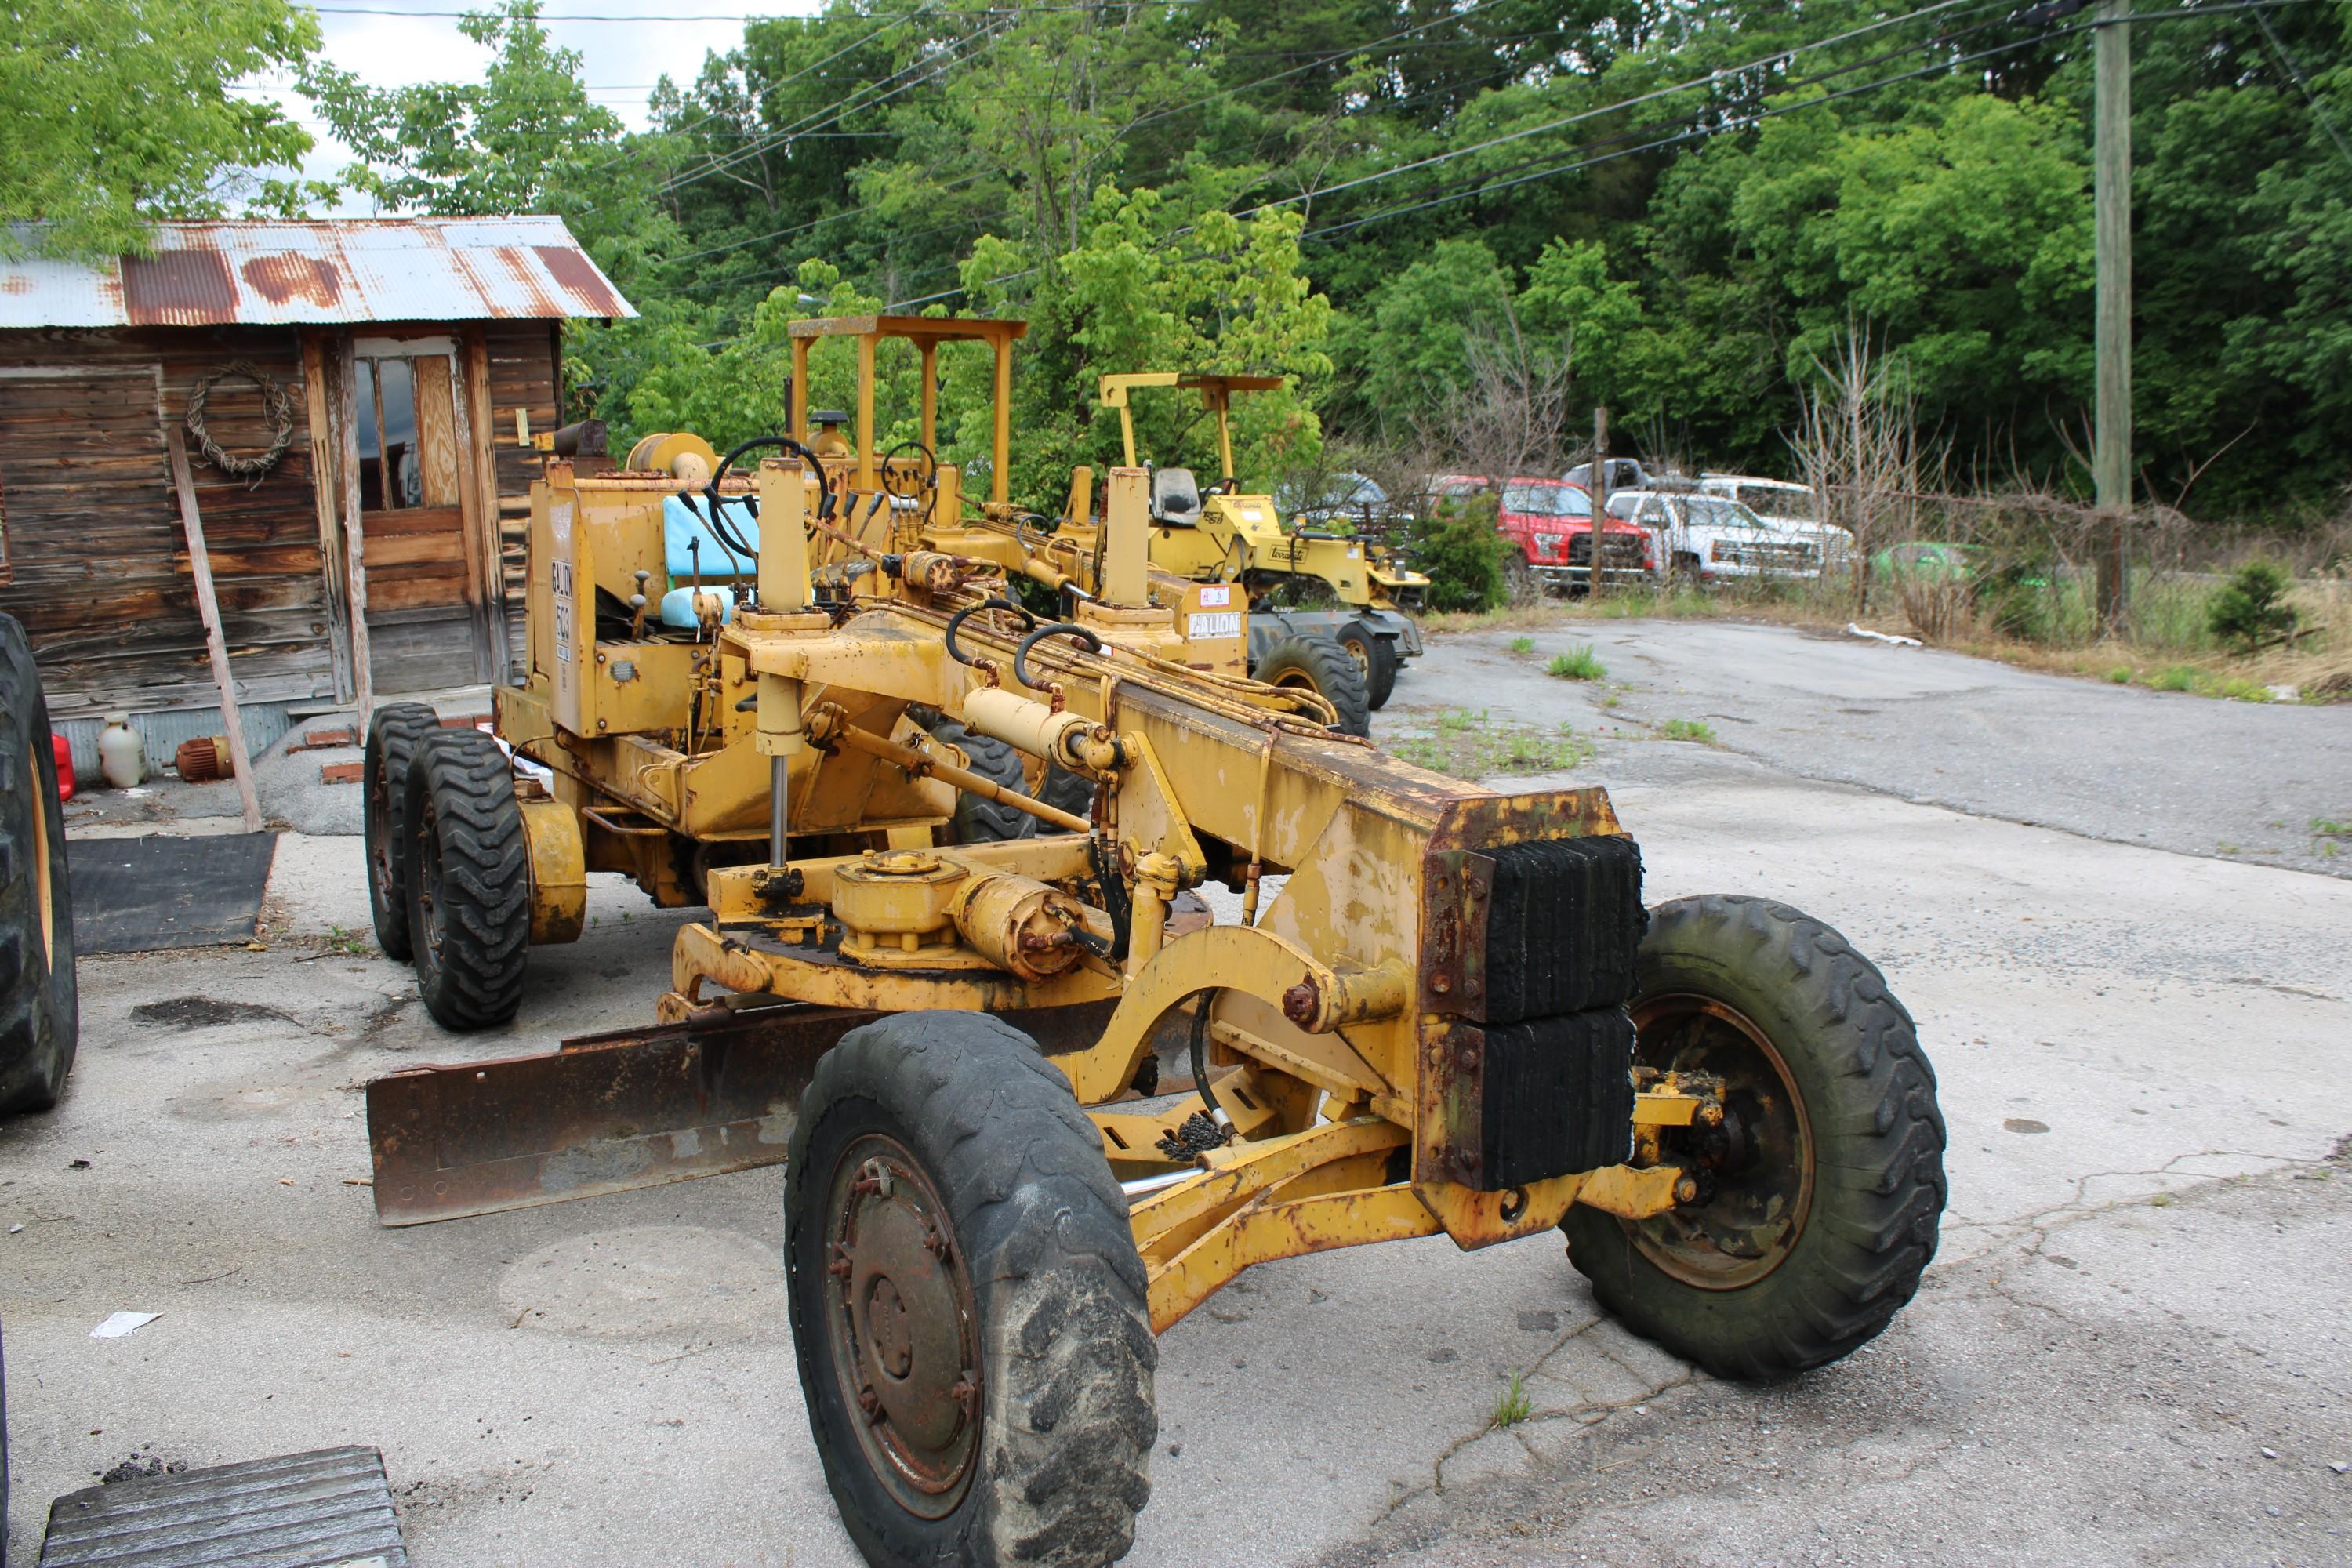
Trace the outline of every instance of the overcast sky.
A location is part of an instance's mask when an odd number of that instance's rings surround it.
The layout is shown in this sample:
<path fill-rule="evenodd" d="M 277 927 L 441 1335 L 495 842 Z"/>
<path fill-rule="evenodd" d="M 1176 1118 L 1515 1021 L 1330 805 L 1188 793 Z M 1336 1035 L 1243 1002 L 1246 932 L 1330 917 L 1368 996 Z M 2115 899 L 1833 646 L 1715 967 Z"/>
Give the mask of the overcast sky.
<path fill-rule="evenodd" d="M 726 50 L 740 42 L 746 16 L 813 14 L 822 0 L 771 0 L 752 5 L 741 0 L 671 0 L 668 11 L 717 20 L 682 20 L 661 12 L 657 0 L 548 0 L 546 23 L 554 47 L 579 51 L 591 98 L 615 111 L 632 130 L 646 128 L 646 99 L 664 74 L 686 84 L 698 74 L 707 52 Z M 451 13 L 463 9 L 463 0 L 319 0 L 325 58 L 373 83 L 385 87 L 475 79 L 489 58 L 489 52 L 463 37 Z M 331 178 L 351 160 L 348 151 L 331 140 L 311 107 L 281 79 L 253 83 L 255 96 L 278 99 L 319 142 L 303 172 L 312 177 Z M 366 216 L 371 205 L 362 201 L 341 209 L 350 216 Z M 584 16 L 642 18 L 621 21 L 563 20 Z"/>

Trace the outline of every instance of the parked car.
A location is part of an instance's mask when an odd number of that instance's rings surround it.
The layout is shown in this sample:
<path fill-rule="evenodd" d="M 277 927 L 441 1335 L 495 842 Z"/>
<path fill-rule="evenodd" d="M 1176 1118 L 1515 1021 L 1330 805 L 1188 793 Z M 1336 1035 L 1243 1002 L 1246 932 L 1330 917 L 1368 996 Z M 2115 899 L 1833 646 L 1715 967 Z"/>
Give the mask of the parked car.
<path fill-rule="evenodd" d="M 1705 583 L 1725 578 L 1769 576 L 1818 577 L 1823 570 L 1825 549 L 1832 565 L 1844 561 L 1851 538 L 1831 525 L 1795 523 L 1761 516 L 1748 504 L 1718 494 L 1625 490 L 1610 498 L 1609 511 L 1656 535 L 1655 571 L 1659 578 Z"/>
<path fill-rule="evenodd" d="M 1982 547 L 1966 543 L 1935 541 L 1908 541 L 1887 546 L 1871 556 L 1874 574 L 1892 581 L 1968 581 L 1978 574 Z"/>
<path fill-rule="evenodd" d="M 1391 504 L 1384 488 L 1368 476 L 1353 471 L 1340 471 L 1325 477 L 1319 486 L 1294 482 L 1276 487 L 1275 500 L 1277 512 L 1291 519 L 1295 527 L 1332 530 L 1336 525 L 1359 533 L 1371 533 L 1386 519 Z"/>
<path fill-rule="evenodd" d="M 1551 586 L 1573 590 L 1587 586 L 1591 563 L 1592 500 L 1582 487 L 1543 477 L 1522 477 L 1504 480 L 1498 498 L 1497 529 L 1514 546 L 1505 558 L 1506 584 L 1513 600 L 1530 599 Z M 1605 582 L 1643 583 L 1656 572 L 1649 535 L 1639 527 L 1612 518 L 1605 523 L 1602 568 Z M 1497 488 L 1483 476 L 1444 475 L 1432 480 L 1433 494 L 1440 498 L 1481 495 Z"/>
<path fill-rule="evenodd" d="M 1811 487 L 1798 482 L 1737 474 L 1703 473 L 1697 487 L 1703 493 L 1722 496 L 1746 505 L 1773 528 L 1793 539 L 1811 539 L 1826 552 L 1828 568 L 1836 569 L 1849 563 L 1854 541 L 1849 530 L 1829 521 L 1823 498 Z"/>

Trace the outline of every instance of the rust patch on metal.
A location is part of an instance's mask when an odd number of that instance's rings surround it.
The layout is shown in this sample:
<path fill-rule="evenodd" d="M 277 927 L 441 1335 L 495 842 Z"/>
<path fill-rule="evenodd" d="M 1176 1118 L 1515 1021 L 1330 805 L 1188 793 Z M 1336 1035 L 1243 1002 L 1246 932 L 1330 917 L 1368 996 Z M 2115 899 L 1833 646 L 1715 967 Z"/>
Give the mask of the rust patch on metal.
<path fill-rule="evenodd" d="M 150 258 L 126 257 L 122 264 L 122 285 L 126 317 L 132 325 L 200 325 L 230 322 L 238 319 L 238 294 L 226 258 L 215 249 L 166 251 Z"/>
<path fill-rule="evenodd" d="M 296 252 L 255 257 L 243 264 L 239 271 L 247 286 L 272 303 L 281 305 L 299 299 L 324 307 L 331 306 L 341 296 L 342 281 L 339 268 L 326 260 Z"/>
<path fill-rule="evenodd" d="M 577 249 L 540 245 L 531 248 L 556 282 L 590 308 L 590 313 L 613 317 L 624 312 L 621 303 L 584 254 Z"/>

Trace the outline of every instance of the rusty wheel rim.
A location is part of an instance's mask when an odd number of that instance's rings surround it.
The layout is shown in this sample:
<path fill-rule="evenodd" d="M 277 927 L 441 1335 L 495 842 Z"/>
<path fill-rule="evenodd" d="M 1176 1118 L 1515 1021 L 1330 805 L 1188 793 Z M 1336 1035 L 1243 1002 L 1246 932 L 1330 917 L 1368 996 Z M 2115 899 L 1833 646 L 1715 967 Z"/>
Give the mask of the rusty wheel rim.
<path fill-rule="evenodd" d="M 1360 641 L 1350 640 L 1342 645 L 1357 666 L 1360 673 L 1369 681 L 1370 678 L 1371 658 L 1367 647 Z"/>
<path fill-rule="evenodd" d="M 982 1364 L 972 1290 L 942 1199 L 910 1152 L 890 1137 L 870 1132 L 853 1141 L 836 1160 L 828 1190 L 824 1239 L 827 1325 L 832 1367 L 843 1405 L 870 1469 L 902 1507 L 922 1518 L 943 1518 L 960 1503 L 978 1466 Z"/>
<path fill-rule="evenodd" d="M 442 868 L 436 849 L 436 814 L 428 802 L 415 830 L 417 870 L 415 894 L 415 910 L 421 929 L 412 932 L 412 944 L 425 949 L 437 962 L 443 944 L 443 930 L 440 910 L 443 888 Z"/>
<path fill-rule="evenodd" d="M 1776 1270 L 1798 1244 L 1808 1220 L 1815 1177 L 1815 1147 L 1804 1102 L 1784 1058 L 1763 1029 L 1740 1011 L 1713 998 L 1678 994 L 1647 999 L 1633 1010 L 1637 1062 L 1651 1068 L 1713 1073 L 1723 1078 L 1726 1120 L 1721 1126 L 1666 1130 L 1660 1138 L 1664 1157 L 1685 1163 L 1701 1184 L 1701 1199 L 1647 1220 L 1626 1224 L 1644 1258 L 1676 1279 L 1697 1289 L 1728 1290 L 1752 1286 Z"/>
<path fill-rule="evenodd" d="M 1312 676 L 1302 670 L 1292 669 L 1280 672 L 1273 683 L 1278 688 L 1307 690 L 1320 695 L 1320 690 Z"/>
<path fill-rule="evenodd" d="M 397 903 L 399 889 L 394 875 L 394 839 L 387 769 L 379 766 L 373 782 L 369 806 L 376 830 L 367 835 L 366 849 L 374 879 L 387 903 Z"/>

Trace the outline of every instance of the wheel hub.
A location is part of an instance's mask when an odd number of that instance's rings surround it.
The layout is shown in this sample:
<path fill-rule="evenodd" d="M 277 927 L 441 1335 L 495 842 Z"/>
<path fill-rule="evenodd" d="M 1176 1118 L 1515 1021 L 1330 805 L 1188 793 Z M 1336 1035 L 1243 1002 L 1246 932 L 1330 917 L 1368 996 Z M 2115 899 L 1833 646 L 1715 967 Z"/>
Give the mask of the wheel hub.
<path fill-rule="evenodd" d="M 891 1138 L 873 1133 L 852 1142 L 835 1167 L 825 1241 L 828 1276 L 833 1288 L 834 1370 L 845 1405 L 864 1416 L 859 1437 L 870 1468 L 902 1506 L 923 1517 L 938 1518 L 953 1510 L 977 1467 L 980 1376 L 977 1316 L 961 1258 L 949 1227 L 946 1207 L 911 1154 Z"/>
<path fill-rule="evenodd" d="M 1739 1011 L 1710 997 L 1671 995 L 1649 999 L 1635 1009 L 1637 1062 L 1641 1069 L 1715 1076 L 1722 1081 L 1722 1118 L 1662 1134 L 1662 1156 L 1683 1163 L 1696 1180 L 1696 1199 L 1663 1215 L 1628 1226 L 1640 1250 L 1663 1270 L 1684 1283 L 1706 1289 L 1735 1289 L 1754 1284 L 1775 1270 L 1795 1247 L 1809 1216 L 1814 1180 L 1814 1148 L 1802 1100 L 1784 1059 L 1761 1028 Z"/>

